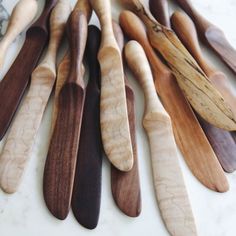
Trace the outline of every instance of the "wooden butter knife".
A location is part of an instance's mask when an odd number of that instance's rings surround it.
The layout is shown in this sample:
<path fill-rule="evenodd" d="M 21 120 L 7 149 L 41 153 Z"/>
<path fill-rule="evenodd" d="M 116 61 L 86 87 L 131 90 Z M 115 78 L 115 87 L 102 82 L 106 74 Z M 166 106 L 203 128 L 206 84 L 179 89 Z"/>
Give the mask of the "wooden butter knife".
<path fill-rule="evenodd" d="M 100 30 L 95 26 L 88 26 L 88 36 L 86 50 L 86 55 L 89 67 L 89 81 L 86 89 L 86 93 L 83 116 L 81 127 L 81 134 L 78 152 L 77 162 L 72 199 L 72 209 L 76 218 L 80 224 L 89 229 L 94 229 L 97 225 L 100 211 L 101 193 L 102 156 L 103 152 L 100 127 L 100 67 L 97 58 L 98 51 L 99 51 L 101 36 Z"/>
<path fill-rule="evenodd" d="M 223 128 L 227 130 L 236 130 L 236 123 L 234 115 L 228 104 L 224 100 L 220 93 L 216 90 L 193 58 L 179 40 L 172 30 L 158 23 L 153 17 L 147 8 L 142 4 L 140 0 L 123 0 L 124 4 L 135 12 L 142 20 L 146 26 L 149 39 L 153 47 L 157 49 L 168 63 L 176 77 L 178 84 L 195 110 L 206 120 L 210 123 L 220 128 Z"/>
<path fill-rule="evenodd" d="M 182 42 L 197 61 L 212 83 L 221 93 L 224 97 L 226 101 L 230 104 L 233 111 L 236 115 L 236 97 L 232 89 L 226 76 L 222 72 L 218 71 L 209 64 L 205 59 L 202 54 L 198 40 L 197 33 L 194 25 L 192 21 L 186 14 L 180 12 L 176 12 L 171 16 L 171 21 L 173 28 Z M 229 172 L 233 172 L 236 168 L 236 145 L 230 133 L 226 131 L 216 128 L 201 119 L 200 118 L 200 122 L 221 164 L 225 171 Z"/>
<path fill-rule="evenodd" d="M 145 53 L 140 45 L 135 41 L 130 41 L 125 48 L 125 53 L 128 64 L 138 80 L 144 91 L 145 99 L 145 112 L 143 118 L 143 125 L 147 133 L 150 145 L 152 163 L 153 177 L 157 200 L 164 222 L 171 235 L 197 235 L 197 232 L 191 207 L 178 158 L 177 149 L 174 138 L 171 121 L 169 116 L 161 104 L 156 93 L 152 75 Z"/>
<path fill-rule="evenodd" d="M 175 0 L 192 19 L 194 22 L 196 26 L 198 32 L 201 39 L 211 47 L 232 70 L 235 74 L 236 72 L 236 52 L 235 48 L 232 47 L 226 38 L 224 32 L 219 28 L 207 20 L 201 15 L 199 14 L 193 6 L 190 0 Z"/>
<path fill-rule="evenodd" d="M 2 80 L 0 84 L 0 140 L 2 139 L 8 128 L 22 98 L 25 90 L 28 84 L 32 71 L 35 67 L 47 42 L 48 38 L 48 19 L 52 9 L 58 1 L 56 0 L 47 0 L 43 11 L 41 15 L 37 21 L 27 30 L 26 35 L 26 39 L 24 44 L 20 52 L 9 70 L 5 76 Z"/>
<path fill-rule="evenodd" d="M 56 121 L 52 135 L 48 153 L 45 165 L 43 186 L 44 194 L 44 198 L 47 206 L 51 213 L 56 217 L 63 220 L 67 217 L 70 207 L 73 186 L 80 132 L 81 122 L 82 118 L 85 92 L 83 79 L 84 71 L 82 62 L 87 36 L 87 24 L 91 14 L 91 9 L 87 0 L 79 0 L 69 18 L 68 23 L 68 33 L 71 55 L 71 63 L 70 72 L 63 86 L 60 91 L 58 98 L 58 112 Z"/>
<path fill-rule="evenodd" d="M 0 70 L 3 66 L 6 55 L 8 49 L 11 44 L 16 38 L 32 21 L 36 15 L 38 8 L 38 2 L 35 0 L 20 0 L 15 6 L 10 17 L 6 32 L 0 43 Z"/>
<path fill-rule="evenodd" d="M 135 109 L 134 105 L 135 102 L 134 93 L 125 74 L 125 81 L 126 97 L 129 121 L 130 132 L 131 136 L 133 153 L 134 162 L 133 167 L 129 172 L 123 172 L 119 170 L 112 166 L 111 167 L 111 184 L 112 194 L 116 204 L 122 212 L 131 217 L 136 217 L 140 214 L 141 210 L 141 197 L 139 177 L 138 164 L 136 137 L 135 120 Z M 121 52 L 123 51 L 124 43 L 124 38 L 123 33 L 120 27 L 117 23 L 113 21 L 113 28 L 114 34 Z"/>
<path fill-rule="evenodd" d="M 124 31 L 129 38 L 136 40 L 142 45 L 152 67 L 155 85 L 156 90 L 162 101 L 165 108 L 170 116 L 173 123 L 175 138 L 178 145 L 189 168 L 198 180 L 207 187 L 215 191 L 224 192 L 228 190 L 229 186 L 227 180 L 219 163 L 202 129 L 189 104 L 183 94 L 170 70 L 158 59 L 148 40 L 144 26 L 138 17 L 133 13 L 129 11 L 123 11 L 120 15 L 120 23 Z"/>
<path fill-rule="evenodd" d="M 122 171 L 129 171 L 133 166 L 133 155 L 131 139 L 130 135 L 126 101 L 123 66 L 121 54 L 113 34 L 110 1 L 108 0 L 90 0 L 91 3 L 100 21 L 102 33 L 102 39 L 98 57 L 101 69 L 101 95 L 100 110 L 101 108 L 100 116 L 102 139 L 105 152 L 108 158 L 115 167 Z"/>
<path fill-rule="evenodd" d="M 67 0 L 59 0 L 57 5 L 53 10 L 50 19 L 50 27 L 51 29 L 49 46 L 45 57 L 38 67 L 33 72 L 29 90 L 16 117 L 13 122 L 8 135 L 0 157 L 0 183 L 1 187 L 5 192 L 10 193 L 16 192 L 21 182 L 26 167 L 31 155 L 32 150 L 42 118 L 56 78 L 56 54 L 64 32 L 66 22 L 70 12 L 70 6 Z"/>

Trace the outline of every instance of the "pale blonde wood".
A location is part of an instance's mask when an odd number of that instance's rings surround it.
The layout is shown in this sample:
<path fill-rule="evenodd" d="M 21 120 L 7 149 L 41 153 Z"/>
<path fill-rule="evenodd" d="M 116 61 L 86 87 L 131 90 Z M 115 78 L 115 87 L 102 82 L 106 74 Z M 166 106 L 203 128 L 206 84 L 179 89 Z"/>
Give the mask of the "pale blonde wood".
<path fill-rule="evenodd" d="M 65 29 L 65 25 L 71 10 L 70 6 L 67 0 L 60 0 L 52 12 L 50 20 L 51 31 L 50 29 L 51 36 L 47 53 L 41 64 L 33 71 L 30 87 L 25 99 L 10 129 L 7 139 L 0 157 L 0 185 L 3 190 L 8 193 L 13 193 L 17 190 L 22 178 L 24 171 L 29 160 L 36 136 L 49 98 L 56 78 L 56 55 Z"/>
<path fill-rule="evenodd" d="M 178 158 L 177 150 L 172 129 L 171 121 L 169 116 L 161 104 L 156 93 L 151 70 L 144 52 L 141 46 L 135 41 L 130 41 L 125 48 L 125 53 L 128 64 L 144 90 L 145 100 L 145 111 L 143 119 L 143 125 L 149 138 L 152 162 L 154 186 L 155 186 L 157 200 L 165 225 L 172 236 L 181 236 L 186 235 L 190 236 L 197 235 L 197 232 L 191 207 Z"/>
<path fill-rule="evenodd" d="M 36 15 L 38 8 L 38 2 L 35 0 L 20 0 L 13 9 L 6 32 L 0 43 L 0 68 L 2 68 L 4 64 L 4 62 L 6 55 L 8 49 L 11 44 L 16 38 L 32 21 Z"/>
<path fill-rule="evenodd" d="M 177 11 L 172 15 L 171 19 L 173 27 L 179 38 L 199 64 L 217 90 L 219 91 L 230 106 L 236 117 L 236 96 L 225 74 L 213 67 L 204 57 L 201 50 L 199 43 L 196 29 L 194 24 L 190 17 L 187 14 Z"/>
<path fill-rule="evenodd" d="M 90 0 L 91 4 L 99 18 L 102 32 L 102 40 L 98 58 L 101 68 L 101 73 L 102 77 L 101 82 L 101 100 L 100 107 L 101 111 L 100 116 L 102 139 L 105 152 L 108 158 L 115 167 L 122 171 L 129 171 L 133 165 L 133 155 L 128 119 L 125 90 L 123 66 L 121 54 L 117 44 L 113 33 L 112 24 L 110 4 L 110 0 Z"/>
<path fill-rule="evenodd" d="M 149 39 L 153 47 L 159 51 L 167 62 L 175 75 L 179 85 L 192 106 L 199 114 L 203 118 L 210 123 L 220 128 L 231 131 L 236 130 L 236 121 L 232 111 L 219 92 L 213 86 L 205 74 L 187 50 L 179 40 L 173 31 L 159 24 L 153 17 L 148 9 L 144 6 L 140 0 L 123 0 L 125 4 L 135 12 L 142 20 L 146 24 Z"/>

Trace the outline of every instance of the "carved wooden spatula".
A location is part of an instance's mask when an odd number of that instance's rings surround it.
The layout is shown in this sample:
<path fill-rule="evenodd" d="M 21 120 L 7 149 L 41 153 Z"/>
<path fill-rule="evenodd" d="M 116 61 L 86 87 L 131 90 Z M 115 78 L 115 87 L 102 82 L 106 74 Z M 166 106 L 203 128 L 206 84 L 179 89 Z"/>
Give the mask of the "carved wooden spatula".
<path fill-rule="evenodd" d="M 210 82 L 199 66 L 179 40 L 172 30 L 159 24 L 152 16 L 148 9 L 147 10 L 140 0 L 121 0 L 140 17 L 147 27 L 149 39 L 153 47 L 157 49 L 168 63 L 176 77 L 178 84 L 195 110 L 206 120 L 210 123 L 220 128 L 223 128 L 227 130 L 236 130 L 236 123 L 234 115 L 228 104 L 226 103 L 221 95 Z"/>
<path fill-rule="evenodd" d="M 197 179 L 207 187 L 215 191 L 224 192 L 228 190 L 229 186 L 227 180 L 219 163 L 202 129 L 189 104 L 183 94 L 170 70 L 158 59 L 148 40 L 144 26 L 138 17 L 133 13 L 129 11 L 123 11 L 120 16 L 120 23 L 124 31 L 129 38 L 136 40 L 142 45 L 152 67 L 155 85 L 156 90 L 162 101 L 165 108 L 169 114 L 173 123 L 176 141 L 183 155 L 188 166 Z"/>
<path fill-rule="evenodd" d="M 47 27 L 48 23 L 48 19 L 52 9 L 56 5 L 57 0 L 47 0 L 43 11 L 41 15 L 37 21 L 27 30 L 25 42 L 20 52 L 9 70 L 3 79 L 0 84 L 0 140 L 2 139 L 10 124 L 13 117 L 22 98 L 29 81 L 32 71 L 36 65 L 45 46 L 47 42 L 48 38 L 48 31 Z"/>
<path fill-rule="evenodd" d="M 60 219 L 65 219 L 68 214 L 70 208 L 76 163 L 79 140 L 85 93 L 83 80 L 84 70 L 82 62 L 87 36 L 87 23 L 91 15 L 91 9 L 87 0 L 79 0 L 69 18 L 68 23 L 68 35 L 71 53 L 71 63 L 69 75 L 59 93 L 58 100 L 58 112 L 56 121 L 52 135 L 48 153 L 45 165 L 43 189 L 44 191 L 44 197 L 47 207 L 54 216 Z"/>
<path fill-rule="evenodd" d="M 126 101 L 123 66 L 121 54 L 113 34 L 110 1 L 108 0 L 90 0 L 91 3 L 100 21 L 102 33 L 102 37 L 101 46 L 99 51 L 98 58 L 101 68 L 101 100 L 100 105 L 101 111 L 100 116 L 102 139 L 105 152 L 108 158 L 115 167 L 122 171 L 130 171 L 133 165 L 133 155 L 131 139 L 130 135 Z"/>
<path fill-rule="evenodd" d="M 212 83 L 221 93 L 225 99 L 231 107 L 236 115 L 236 97 L 232 89 L 226 76 L 221 72 L 212 67 L 208 61 L 203 57 L 198 40 L 197 33 L 194 25 L 192 21 L 186 14 L 180 12 L 176 12 L 172 15 L 171 20 L 173 28 L 183 43 L 189 51 L 197 61 Z M 207 124 L 204 120 L 200 119 L 200 122 L 220 162 L 225 171 L 230 172 L 234 171 L 236 168 L 236 145 L 230 133 Z"/>
<path fill-rule="evenodd" d="M 36 15 L 38 8 L 38 4 L 36 0 L 20 0 L 16 5 L 13 10 L 10 18 L 9 21 L 6 32 L 0 43 L 0 69 L 3 67 L 5 58 L 6 56 L 7 50 L 11 44 L 16 38 L 32 21 Z"/>
<path fill-rule="evenodd" d="M 143 118 L 143 125 L 147 133 L 149 139 L 152 162 L 153 178 L 158 204 L 165 224 L 171 235 L 197 235 L 194 219 L 186 188 L 178 159 L 177 149 L 174 138 L 171 121 L 169 116 L 161 104 L 156 93 L 151 70 L 144 52 L 141 46 L 135 41 L 130 41 L 125 48 L 125 53 L 128 64 L 138 80 L 143 89 L 145 97 L 145 112 Z"/>
<path fill-rule="evenodd" d="M 136 140 L 135 119 L 135 109 L 134 105 L 135 102 L 134 93 L 130 85 L 126 76 L 125 77 L 125 86 L 126 92 L 127 108 L 129 120 L 129 124 L 132 143 L 133 155 L 134 161 L 133 168 L 128 172 L 123 172 L 119 170 L 112 166 L 111 167 L 111 182 L 112 194 L 115 201 L 120 210 L 130 217 L 136 217 L 140 214 L 141 210 L 141 197 L 139 177 L 138 166 L 138 159 L 137 154 L 138 156 Z M 113 21 L 113 31 L 121 52 L 123 51 L 124 43 L 124 38 L 123 33 L 119 25 Z"/>
<path fill-rule="evenodd" d="M 93 230 L 97 225 L 99 217 L 101 197 L 101 185 L 102 163 L 102 156 L 103 150 L 101 137 L 100 124 L 100 68 L 97 56 L 99 50 L 101 38 L 100 30 L 95 26 L 88 26 L 88 36 L 86 50 L 86 56 L 89 67 L 89 81 L 86 89 L 86 93 L 83 116 L 81 127 L 81 135 L 80 139 L 75 177 L 72 198 L 72 209 L 75 216 L 79 223 L 85 227 Z"/>
<path fill-rule="evenodd" d="M 53 10 L 50 19 L 50 40 L 48 49 L 45 57 L 38 67 L 33 72 L 29 90 L 17 115 L 10 129 L 0 157 L 0 185 L 3 190 L 8 193 L 14 193 L 18 188 L 23 176 L 27 164 L 30 158 L 35 139 L 49 98 L 56 78 L 56 54 L 64 32 L 66 22 L 71 10 L 67 0 L 59 0 L 57 5 Z"/>

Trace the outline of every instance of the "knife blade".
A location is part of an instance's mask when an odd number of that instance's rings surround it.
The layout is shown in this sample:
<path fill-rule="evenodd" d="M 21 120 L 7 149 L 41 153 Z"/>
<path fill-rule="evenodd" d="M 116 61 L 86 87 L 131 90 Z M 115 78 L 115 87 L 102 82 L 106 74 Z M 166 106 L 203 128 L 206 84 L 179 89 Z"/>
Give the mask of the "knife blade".
<path fill-rule="evenodd" d="M 169 116 L 161 104 L 156 93 L 151 70 L 144 52 L 140 44 L 135 41 L 130 41 L 125 48 L 125 54 L 128 65 L 135 75 L 140 84 L 143 89 L 145 97 L 145 112 L 143 116 L 143 125 L 148 137 L 150 146 L 154 185 L 157 199 L 163 220 L 167 228 L 171 235 L 197 235 L 197 232 L 191 207 L 178 158 L 177 149 L 174 138 L 171 121 Z"/>
<path fill-rule="evenodd" d="M 11 67 L 2 80 L 0 84 L 0 140 L 2 139 L 6 132 L 19 105 L 29 81 L 30 76 L 38 61 L 47 42 L 48 38 L 48 19 L 52 9 L 58 1 L 56 0 L 47 0 L 43 11 L 41 15 L 37 21 L 27 30 L 26 35 L 26 39 L 22 48 Z"/>

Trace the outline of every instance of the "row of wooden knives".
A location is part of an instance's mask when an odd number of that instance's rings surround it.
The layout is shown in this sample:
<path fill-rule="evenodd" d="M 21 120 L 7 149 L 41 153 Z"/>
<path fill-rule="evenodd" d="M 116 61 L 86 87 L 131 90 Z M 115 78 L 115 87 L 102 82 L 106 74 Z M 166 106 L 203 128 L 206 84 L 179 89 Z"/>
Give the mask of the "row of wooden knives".
<path fill-rule="evenodd" d="M 143 125 L 149 140 L 153 172 L 153 182 L 156 192 L 157 201 L 166 227 L 171 235 L 197 235 L 197 230 L 187 191 L 178 158 L 176 142 L 188 166 L 199 181 L 211 190 L 225 192 L 229 187 L 224 171 L 233 172 L 236 168 L 236 147 L 235 143 L 236 117 L 236 98 L 226 76 L 208 63 L 202 55 L 195 26 L 202 40 L 213 48 L 235 73 L 236 69 L 234 60 L 236 53 L 227 41 L 222 31 L 207 21 L 196 11 L 188 0 L 175 0 L 192 19 L 182 12 L 175 12 L 170 19 L 167 0 L 150 0 L 150 10 L 139 0 L 120 0 L 121 4 L 127 9 L 121 12 L 119 20 L 120 26 L 112 20 L 110 0 L 78 0 L 72 12 L 68 0 L 46 0 L 43 11 L 38 19 L 27 31 L 24 45 L 7 73 L 0 83 L 0 139 L 6 134 L 6 140 L 0 158 L 0 186 L 6 193 L 13 193 L 17 191 L 29 160 L 45 109 L 55 84 L 55 91 L 50 143 L 45 165 L 43 185 L 44 199 L 49 210 L 56 217 L 62 220 L 66 218 L 71 207 L 78 222 L 89 229 L 96 228 L 99 218 L 101 190 L 102 156 L 104 151 L 111 164 L 111 188 L 114 199 L 119 208 L 128 216 L 135 217 L 139 215 L 141 210 L 141 195 L 139 179 L 135 124 L 134 93 L 125 75 L 124 59 L 144 91 L 145 101 L 145 111 L 143 117 Z M 36 0 L 20 0 L 14 9 L 4 36 L 0 43 L 0 66 L 3 66 L 7 50 L 16 37 L 30 24 L 37 12 L 38 4 Z M 69 43 L 68 51 L 57 68 L 55 63 L 65 30 Z M 97 27 L 88 25 L 93 9 L 98 16 L 101 27 L 101 33 Z M 84 57 L 89 67 L 89 81 L 87 86 L 84 81 L 85 70 Z M 47 50 L 41 62 L 37 65 L 49 38 L 50 25 L 50 37 Z M 123 31 L 130 41 L 124 46 Z"/>

